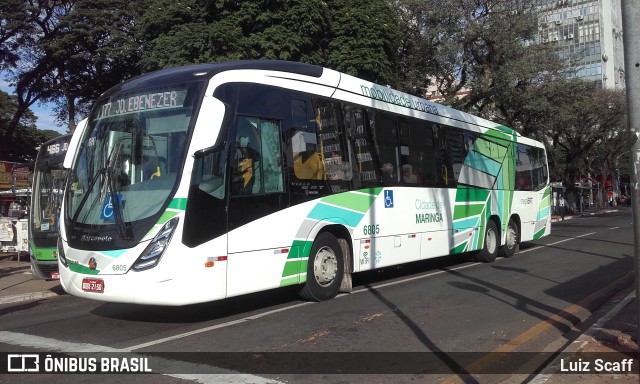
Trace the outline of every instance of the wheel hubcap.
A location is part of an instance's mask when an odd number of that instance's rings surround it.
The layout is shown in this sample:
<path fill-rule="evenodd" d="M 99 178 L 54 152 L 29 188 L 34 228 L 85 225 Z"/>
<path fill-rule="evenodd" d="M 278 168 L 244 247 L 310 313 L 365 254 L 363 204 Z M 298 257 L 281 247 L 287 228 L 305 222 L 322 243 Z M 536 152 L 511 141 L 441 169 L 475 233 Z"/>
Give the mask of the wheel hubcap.
<path fill-rule="evenodd" d="M 318 252 L 314 260 L 314 276 L 319 285 L 324 286 L 331 284 L 335 280 L 337 273 L 337 259 L 333 250 L 327 247 L 323 247 Z"/>
<path fill-rule="evenodd" d="M 488 252 L 492 254 L 496 251 L 497 241 L 495 232 L 491 229 L 489 229 L 486 234 L 486 245 Z"/>
<path fill-rule="evenodd" d="M 506 240 L 507 246 L 507 247 L 511 249 L 511 248 L 515 247 L 517 234 L 516 231 L 513 227 L 508 227 Z"/>

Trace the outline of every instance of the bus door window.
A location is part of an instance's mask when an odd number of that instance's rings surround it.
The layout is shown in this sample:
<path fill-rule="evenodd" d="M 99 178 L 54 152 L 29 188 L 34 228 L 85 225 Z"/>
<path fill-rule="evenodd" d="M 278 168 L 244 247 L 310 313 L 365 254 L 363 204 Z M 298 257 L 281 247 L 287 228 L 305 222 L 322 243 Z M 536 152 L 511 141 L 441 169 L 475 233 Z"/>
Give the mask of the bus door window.
<path fill-rule="evenodd" d="M 247 195 L 282 192 L 284 191 L 280 140 L 280 126 L 279 121 L 242 116 L 238 118 L 234 157 L 232 165 L 232 195 Z"/>

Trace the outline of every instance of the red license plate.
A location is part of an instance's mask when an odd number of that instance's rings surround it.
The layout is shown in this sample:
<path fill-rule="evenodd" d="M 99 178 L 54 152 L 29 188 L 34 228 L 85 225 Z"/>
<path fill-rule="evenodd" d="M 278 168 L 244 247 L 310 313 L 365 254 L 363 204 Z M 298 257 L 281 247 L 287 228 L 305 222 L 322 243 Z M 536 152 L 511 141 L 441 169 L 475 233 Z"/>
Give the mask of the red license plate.
<path fill-rule="evenodd" d="M 58 280 L 60 279 L 59 272 L 52 272 L 51 275 L 51 279 L 54 280 Z"/>
<path fill-rule="evenodd" d="M 82 290 L 88 292 L 104 293 L 104 283 L 102 279 L 88 278 L 84 278 L 82 281 Z"/>

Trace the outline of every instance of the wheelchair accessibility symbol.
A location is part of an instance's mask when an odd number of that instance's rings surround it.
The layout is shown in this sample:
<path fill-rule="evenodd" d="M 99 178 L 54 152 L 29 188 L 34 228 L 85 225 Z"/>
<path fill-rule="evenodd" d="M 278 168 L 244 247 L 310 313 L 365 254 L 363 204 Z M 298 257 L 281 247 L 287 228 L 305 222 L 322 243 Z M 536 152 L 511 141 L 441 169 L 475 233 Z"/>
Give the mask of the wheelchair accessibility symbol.
<path fill-rule="evenodd" d="M 392 190 L 385 190 L 384 193 L 384 202 L 385 208 L 392 208 L 394 207 L 393 192 Z"/>
<path fill-rule="evenodd" d="M 104 220 L 110 221 L 115 219 L 114 216 L 114 210 L 111 195 L 108 195 L 103 206 L 101 214 L 101 219 Z M 122 195 L 121 194 L 117 194 L 117 199 L 120 204 Z"/>

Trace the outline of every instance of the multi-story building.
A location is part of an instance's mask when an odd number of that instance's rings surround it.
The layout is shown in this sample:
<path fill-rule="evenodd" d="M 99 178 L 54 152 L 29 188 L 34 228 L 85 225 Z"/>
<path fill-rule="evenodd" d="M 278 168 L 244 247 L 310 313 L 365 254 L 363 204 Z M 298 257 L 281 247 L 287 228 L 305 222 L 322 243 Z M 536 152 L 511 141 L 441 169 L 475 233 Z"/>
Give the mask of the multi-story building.
<path fill-rule="evenodd" d="M 597 82 L 602 88 L 611 89 L 625 89 L 624 72 L 623 38 L 621 8 L 621 0 L 541 0 L 538 12 L 540 31 L 540 42 L 544 44 L 560 44 L 560 57 L 567 63 L 568 69 L 574 71 L 576 76 Z"/>

